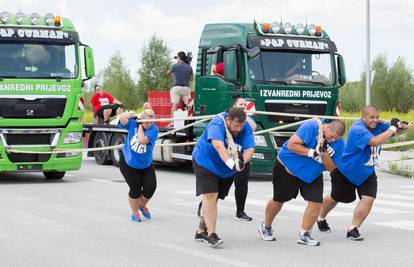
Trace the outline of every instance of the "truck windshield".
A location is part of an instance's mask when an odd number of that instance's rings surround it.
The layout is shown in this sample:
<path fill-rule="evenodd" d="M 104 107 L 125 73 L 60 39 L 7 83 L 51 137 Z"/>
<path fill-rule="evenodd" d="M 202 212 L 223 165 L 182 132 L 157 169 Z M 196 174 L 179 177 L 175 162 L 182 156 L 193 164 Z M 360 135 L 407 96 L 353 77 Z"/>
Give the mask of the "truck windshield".
<path fill-rule="evenodd" d="M 258 83 L 262 83 L 298 85 L 308 84 L 323 85 L 333 85 L 333 72 L 331 56 L 329 53 L 309 52 L 303 53 L 303 52 L 269 51 L 262 51 L 259 55 L 254 58 L 249 59 L 248 65 L 250 78 Z"/>
<path fill-rule="evenodd" d="M 71 79 L 76 78 L 78 74 L 77 55 L 75 44 L 68 44 L 62 45 L 46 43 L 0 43 L 0 77 L 25 78 L 33 78 L 54 79 L 58 78 L 63 79 Z"/>

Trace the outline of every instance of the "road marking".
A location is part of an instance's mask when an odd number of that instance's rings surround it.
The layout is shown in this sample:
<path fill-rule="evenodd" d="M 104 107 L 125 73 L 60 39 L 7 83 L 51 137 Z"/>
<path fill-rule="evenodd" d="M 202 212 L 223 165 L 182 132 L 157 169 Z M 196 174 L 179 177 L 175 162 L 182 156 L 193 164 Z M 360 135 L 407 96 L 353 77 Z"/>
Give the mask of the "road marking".
<path fill-rule="evenodd" d="M 389 222 L 384 222 L 372 223 L 374 224 L 389 227 L 406 230 L 409 230 L 414 231 L 414 221 L 391 221 Z"/>
<path fill-rule="evenodd" d="M 414 208 L 414 203 L 409 203 L 398 201 L 387 200 L 381 199 L 376 199 L 375 202 L 376 204 L 381 205 L 395 206 L 399 207 Z"/>
<path fill-rule="evenodd" d="M 398 187 L 402 188 L 413 188 L 414 190 L 414 185 L 405 185 L 401 186 Z"/>
<path fill-rule="evenodd" d="M 152 207 L 149 209 L 157 211 L 161 213 L 170 213 L 176 215 L 189 217 L 193 217 L 194 219 L 195 215 L 195 212 L 192 213 L 192 214 L 181 212 L 176 211 L 169 209 L 164 209 L 156 207 Z"/>
<path fill-rule="evenodd" d="M 380 197 L 389 198 L 391 198 L 403 200 L 409 200 L 414 201 L 414 196 L 407 196 L 396 194 L 382 194 L 384 193 L 380 194 Z"/>
<path fill-rule="evenodd" d="M 173 193 L 182 194 L 194 194 L 195 196 L 195 190 L 188 190 L 186 191 L 173 191 Z"/>
<path fill-rule="evenodd" d="M 305 205 L 302 206 L 290 204 L 285 202 L 282 208 L 282 211 L 285 210 L 303 213 L 305 209 Z M 247 199 L 246 202 L 248 204 L 258 206 L 265 207 L 267 203 L 267 201 L 254 199 Z M 329 215 L 332 216 L 351 216 L 352 214 L 353 213 L 346 212 L 342 212 L 334 210 L 332 211 L 331 211 Z"/>
<path fill-rule="evenodd" d="M 258 265 L 249 264 L 245 262 L 239 261 L 229 258 L 217 255 L 216 253 L 212 253 L 213 251 L 206 253 L 173 244 L 169 243 L 151 243 L 157 246 L 184 253 L 190 255 L 202 258 L 204 258 L 210 261 L 214 261 L 227 265 L 238 266 L 253 267 Z M 210 250 L 213 248 L 205 248 Z"/>
<path fill-rule="evenodd" d="M 110 184 L 114 183 L 113 181 L 101 179 L 91 178 L 87 178 L 89 179 L 84 179 L 86 180 L 95 182 L 106 183 L 112 183 Z"/>

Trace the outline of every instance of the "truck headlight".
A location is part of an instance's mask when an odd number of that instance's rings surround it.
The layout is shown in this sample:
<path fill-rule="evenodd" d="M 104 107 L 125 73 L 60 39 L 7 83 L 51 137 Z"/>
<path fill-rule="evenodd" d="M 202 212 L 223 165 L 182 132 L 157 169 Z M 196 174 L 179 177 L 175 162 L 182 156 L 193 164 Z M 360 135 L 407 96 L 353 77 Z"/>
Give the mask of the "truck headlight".
<path fill-rule="evenodd" d="M 267 144 L 265 136 L 261 135 L 254 135 L 254 139 L 256 144 L 256 146 L 260 146 L 265 147 L 267 146 Z"/>
<path fill-rule="evenodd" d="M 63 144 L 72 144 L 81 142 L 82 134 L 79 132 L 70 132 L 65 135 L 63 142 Z"/>

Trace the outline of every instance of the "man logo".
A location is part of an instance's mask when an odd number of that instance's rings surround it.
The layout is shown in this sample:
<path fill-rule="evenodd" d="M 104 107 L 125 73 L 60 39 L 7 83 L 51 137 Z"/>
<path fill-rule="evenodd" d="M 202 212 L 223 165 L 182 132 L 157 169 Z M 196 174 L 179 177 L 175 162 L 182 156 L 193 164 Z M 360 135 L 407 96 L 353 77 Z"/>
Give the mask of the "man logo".
<path fill-rule="evenodd" d="M 26 115 L 29 116 L 33 116 L 34 114 L 34 110 L 26 110 Z"/>

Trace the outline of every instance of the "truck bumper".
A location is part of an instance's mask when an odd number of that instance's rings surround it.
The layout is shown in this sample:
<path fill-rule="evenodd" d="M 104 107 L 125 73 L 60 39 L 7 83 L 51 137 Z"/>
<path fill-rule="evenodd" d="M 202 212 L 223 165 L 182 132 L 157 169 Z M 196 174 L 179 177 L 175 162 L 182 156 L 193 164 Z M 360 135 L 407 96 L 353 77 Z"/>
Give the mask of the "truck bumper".
<path fill-rule="evenodd" d="M 9 154 L 4 146 L 0 143 L 0 172 L 7 171 L 56 171 L 61 172 L 80 169 L 82 158 L 82 153 L 75 153 L 43 154 L 22 154 L 18 153 L 14 154 Z M 56 148 L 61 150 L 82 148 L 82 139 L 80 142 L 72 144 L 63 144 L 63 141 L 66 134 L 72 132 L 77 132 L 82 133 L 82 126 L 78 119 L 74 119 L 69 122 L 67 127 L 62 129 Z M 23 147 L 15 148 L 15 150 L 40 152 L 43 151 L 51 151 L 51 147 Z"/>
<path fill-rule="evenodd" d="M 60 172 L 80 169 L 82 158 L 82 154 L 72 157 L 60 158 L 56 158 L 56 155 L 52 155 L 52 157 L 46 162 L 11 162 L 3 157 L 0 161 L 0 172 L 5 171 L 3 172 L 20 171 L 56 171 Z"/>

